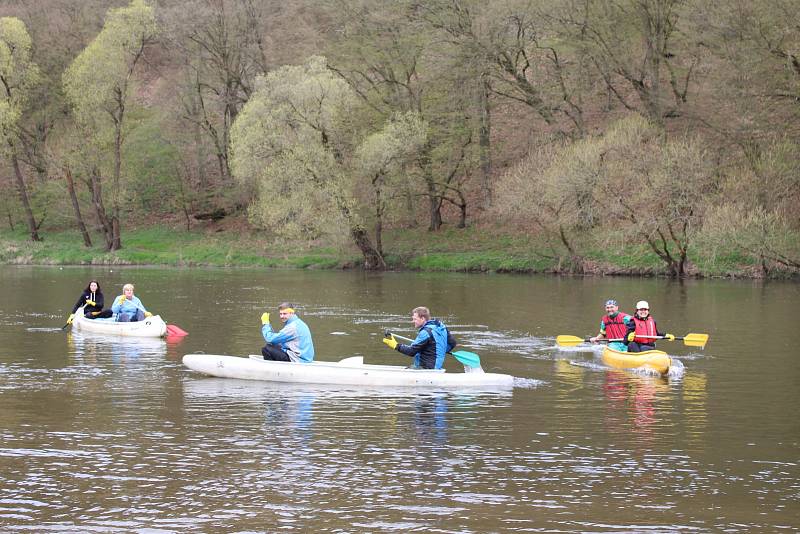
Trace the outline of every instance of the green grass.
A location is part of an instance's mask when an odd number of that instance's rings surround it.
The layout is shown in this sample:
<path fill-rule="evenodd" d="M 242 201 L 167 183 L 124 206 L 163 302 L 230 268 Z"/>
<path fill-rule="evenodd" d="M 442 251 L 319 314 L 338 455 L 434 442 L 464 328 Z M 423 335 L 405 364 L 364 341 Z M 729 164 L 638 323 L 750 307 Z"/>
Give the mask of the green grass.
<path fill-rule="evenodd" d="M 188 232 L 184 229 L 160 225 L 125 231 L 122 236 L 123 249 L 112 253 L 106 252 L 102 235 L 93 235 L 93 247 L 83 247 L 81 235 L 75 230 L 43 231 L 44 242 L 32 243 L 24 230 L 0 230 L 0 263 L 67 264 L 124 264 L 190 266 L 228 266 L 306 269 L 334 269 L 361 265 L 362 256 L 354 246 L 328 243 L 278 243 L 260 233 L 239 231 L 209 232 L 198 228 Z M 423 228 L 393 230 L 383 234 L 388 268 L 396 270 L 535 273 L 540 272 L 579 272 L 564 252 L 554 252 L 547 242 L 523 233 L 500 233 L 490 228 L 471 227 L 466 229 L 446 228 L 439 232 L 430 232 Z M 630 244 L 621 236 L 617 245 L 601 245 L 590 235 L 575 243 L 584 261 L 585 273 L 616 273 L 665 275 L 665 264 L 644 244 Z M 758 265 L 752 258 L 734 250 L 717 250 L 712 254 L 699 245 L 690 250 L 689 258 L 695 273 L 704 276 L 758 276 Z M 769 275 L 778 277 L 797 276 L 796 272 L 776 270 Z"/>
<path fill-rule="evenodd" d="M 328 248 L 301 255 L 270 256 L 268 244 L 250 240 L 234 233 L 222 233 L 209 235 L 201 231 L 191 232 L 156 226 L 122 233 L 122 249 L 107 253 L 102 235 L 92 235 L 93 247 L 85 248 L 80 233 L 73 231 L 43 232 L 44 241 L 35 243 L 28 240 L 27 234 L 17 231 L 0 231 L 0 263 L 27 263 L 63 265 L 72 264 L 129 264 L 185 266 L 190 265 L 307 268 L 336 268 L 342 260 Z"/>

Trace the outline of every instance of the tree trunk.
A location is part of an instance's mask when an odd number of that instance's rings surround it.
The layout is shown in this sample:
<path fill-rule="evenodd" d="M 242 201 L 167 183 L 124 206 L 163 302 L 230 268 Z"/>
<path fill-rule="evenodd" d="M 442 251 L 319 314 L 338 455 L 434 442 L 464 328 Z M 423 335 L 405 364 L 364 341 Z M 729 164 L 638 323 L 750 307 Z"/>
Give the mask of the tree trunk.
<path fill-rule="evenodd" d="M 67 166 L 64 171 L 69 193 L 72 203 L 78 225 L 84 240 L 84 245 L 88 248 L 92 246 L 91 238 L 84 223 L 75 191 L 73 178 L 70 170 Z"/>
<path fill-rule="evenodd" d="M 426 186 L 429 203 L 429 215 L 430 219 L 429 226 L 429 231 L 437 231 L 441 228 L 442 222 L 441 214 L 440 210 L 441 206 L 441 199 L 432 174 L 430 153 L 431 147 L 428 142 L 423 148 L 419 158 L 420 166 L 423 172 L 424 179 Z"/>
<path fill-rule="evenodd" d="M 38 233 L 38 227 L 30 203 L 24 179 L 22 174 L 14 145 L 9 141 L 10 150 L 12 163 L 16 179 L 17 186 L 20 197 L 26 216 L 26 220 L 31 238 L 31 240 L 37 242 L 42 240 Z"/>
<path fill-rule="evenodd" d="M 378 184 L 378 182 L 380 175 L 376 175 L 373 180 L 373 186 L 375 193 L 376 218 L 375 229 L 376 248 L 379 254 L 383 257 L 382 240 L 382 218 L 384 210 L 382 199 L 381 190 Z"/>
<path fill-rule="evenodd" d="M 102 186 L 99 171 L 96 167 L 92 169 L 90 180 L 91 184 L 92 202 L 99 222 L 102 229 L 107 250 L 111 250 L 113 239 L 112 225 L 105 210 L 102 195 Z"/>
<path fill-rule="evenodd" d="M 116 215 L 111 218 L 112 228 L 112 242 L 111 246 L 110 251 L 115 251 L 121 249 L 121 237 L 120 224 L 119 217 Z M 116 211 L 118 212 L 118 208 Z"/>
<path fill-rule="evenodd" d="M 488 80 L 488 76 L 484 73 L 481 77 L 481 82 L 479 90 L 479 110 L 480 116 L 479 139 L 480 178 L 482 197 L 482 207 L 486 209 L 490 208 L 493 200 L 492 189 L 490 181 L 491 177 L 491 150 L 490 139 L 491 117 L 489 105 L 489 93 L 490 89 Z"/>
<path fill-rule="evenodd" d="M 122 129 L 125 109 L 124 94 L 122 90 L 117 90 L 117 110 L 118 114 L 115 116 L 114 167 L 112 181 L 112 202 L 111 225 L 111 243 L 109 251 L 115 251 L 121 248 L 120 224 L 121 184 L 121 160 L 122 138 Z"/>
<path fill-rule="evenodd" d="M 351 229 L 351 236 L 364 257 L 364 268 L 367 270 L 382 270 L 386 269 L 386 264 L 384 259 L 377 249 L 373 246 L 365 230 L 360 227 L 355 227 Z"/>

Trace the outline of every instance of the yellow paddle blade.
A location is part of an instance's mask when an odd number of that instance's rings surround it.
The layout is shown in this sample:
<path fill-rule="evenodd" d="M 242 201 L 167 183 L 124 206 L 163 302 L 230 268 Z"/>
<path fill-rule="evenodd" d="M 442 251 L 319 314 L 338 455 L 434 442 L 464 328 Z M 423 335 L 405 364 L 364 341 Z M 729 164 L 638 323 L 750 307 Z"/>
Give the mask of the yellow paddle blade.
<path fill-rule="evenodd" d="M 576 346 L 580 344 L 584 343 L 584 339 L 576 336 L 568 335 L 559 335 L 556 339 L 556 343 L 560 346 Z"/>
<path fill-rule="evenodd" d="M 687 346 L 700 347 L 704 347 L 708 341 L 709 335 L 704 333 L 690 333 L 683 337 L 684 344 Z"/>

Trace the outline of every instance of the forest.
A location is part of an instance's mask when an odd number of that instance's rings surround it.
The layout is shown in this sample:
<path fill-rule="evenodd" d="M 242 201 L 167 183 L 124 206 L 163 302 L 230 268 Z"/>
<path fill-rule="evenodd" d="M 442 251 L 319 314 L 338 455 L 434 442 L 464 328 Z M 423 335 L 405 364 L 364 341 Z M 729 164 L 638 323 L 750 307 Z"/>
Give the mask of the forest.
<path fill-rule="evenodd" d="M 800 273 L 800 6 L 796 0 L 327 0 L 0 0 L 0 196 L 2 253 L 62 237 L 76 250 L 101 250 L 107 259 L 125 250 L 130 231 L 150 227 L 169 228 L 171 236 L 211 233 L 259 249 L 303 250 L 321 244 L 348 251 L 365 270 L 414 266 L 408 259 L 432 241 L 450 253 L 477 239 L 502 256 L 507 240 L 522 239 L 531 262 L 507 270 L 618 274 L 646 273 L 675 277 L 725 275 L 790 278 Z M 398 235 L 418 244 L 401 248 Z"/>

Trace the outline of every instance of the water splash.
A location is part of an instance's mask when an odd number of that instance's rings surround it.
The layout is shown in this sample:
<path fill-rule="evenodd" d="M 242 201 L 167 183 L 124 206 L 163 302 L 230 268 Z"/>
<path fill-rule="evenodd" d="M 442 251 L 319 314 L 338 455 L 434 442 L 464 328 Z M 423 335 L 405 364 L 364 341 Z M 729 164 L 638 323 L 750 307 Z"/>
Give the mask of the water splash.
<path fill-rule="evenodd" d="M 513 384 L 514 388 L 527 389 L 535 389 L 547 384 L 546 381 L 528 378 L 518 377 L 514 377 Z"/>

